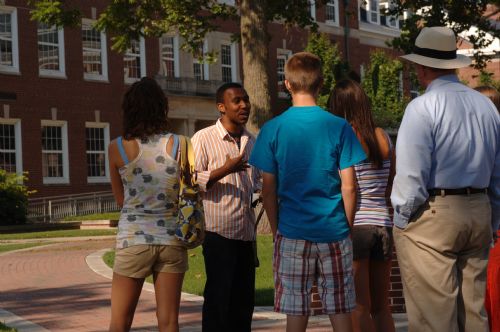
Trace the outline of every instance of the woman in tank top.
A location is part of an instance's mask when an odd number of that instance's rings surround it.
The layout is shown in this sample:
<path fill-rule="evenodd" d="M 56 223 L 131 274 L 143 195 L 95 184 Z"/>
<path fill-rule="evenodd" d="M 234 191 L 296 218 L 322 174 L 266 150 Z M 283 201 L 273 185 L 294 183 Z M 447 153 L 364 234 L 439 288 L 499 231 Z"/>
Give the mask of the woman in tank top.
<path fill-rule="evenodd" d="M 353 265 L 357 306 L 353 313 L 353 331 L 372 332 L 390 332 L 395 330 L 394 324 L 388 302 L 390 272 L 393 247 L 392 230 L 392 219 L 390 203 L 390 196 L 394 174 L 395 158 L 394 151 L 389 137 L 382 128 L 375 127 L 371 112 L 369 99 L 358 83 L 351 80 L 343 80 L 338 82 L 331 94 L 328 102 L 331 113 L 346 119 L 351 125 L 363 147 L 368 158 L 355 166 L 357 185 L 357 207 L 352 231 L 353 251 Z"/>
<path fill-rule="evenodd" d="M 112 189 L 117 202 L 122 208 L 118 228 L 111 294 L 111 318 L 110 331 L 128 331 L 131 327 L 136 307 L 145 278 L 149 275 L 153 274 L 156 297 L 158 325 L 160 331 L 179 331 L 178 318 L 181 290 L 184 274 L 187 269 L 187 249 L 174 237 L 179 185 L 178 140 L 176 136 L 167 132 L 168 125 L 167 121 L 168 105 L 165 95 L 154 79 L 145 77 L 131 86 L 124 96 L 122 104 L 123 116 L 123 135 L 112 141 L 109 146 L 109 158 Z"/>

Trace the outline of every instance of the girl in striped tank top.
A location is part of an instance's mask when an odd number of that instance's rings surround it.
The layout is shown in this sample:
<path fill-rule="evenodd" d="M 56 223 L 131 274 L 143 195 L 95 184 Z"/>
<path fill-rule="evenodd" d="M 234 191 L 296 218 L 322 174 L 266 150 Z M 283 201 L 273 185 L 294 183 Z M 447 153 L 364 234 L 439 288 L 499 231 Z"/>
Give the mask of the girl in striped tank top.
<path fill-rule="evenodd" d="M 145 278 L 149 275 L 153 275 L 156 293 L 158 326 L 160 331 L 179 331 L 178 318 L 181 290 L 184 274 L 187 269 L 187 249 L 174 237 L 178 200 L 179 183 L 178 142 L 177 136 L 167 133 L 168 125 L 167 121 L 168 105 L 165 95 L 154 79 L 145 77 L 133 84 L 125 94 L 122 105 L 124 121 L 123 137 L 119 137 L 109 144 L 109 159 L 112 189 L 118 205 L 122 206 L 118 229 L 111 295 L 111 316 L 110 331 L 130 331 L 135 310 Z"/>
<path fill-rule="evenodd" d="M 388 302 L 390 272 L 393 247 L 392 230 L 392 219 L 390 203 L 390 195 L 394 176 L 395 162 L 394 150 L 389 137 L 381 128 L 375 127 L 368 97 L 359 84 L 351 80 L 339 81 L 331 94 L 328 102 L 330 110 L 333 114 L 345 118 L 352 126 L 368 158 L 355 166 L 357 185 L 357 207 L 352 231 L 353 251 L 353 265 L 357 306 L 353 313 L 353 331 L 372 332 L 393 332 L 395 328 Z"/>

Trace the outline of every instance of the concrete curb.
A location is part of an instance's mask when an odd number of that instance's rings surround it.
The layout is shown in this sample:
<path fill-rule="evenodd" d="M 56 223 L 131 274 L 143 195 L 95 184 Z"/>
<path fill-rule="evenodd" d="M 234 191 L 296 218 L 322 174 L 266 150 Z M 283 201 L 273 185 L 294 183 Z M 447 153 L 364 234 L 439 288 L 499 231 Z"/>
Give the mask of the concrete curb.
<path fill-rule="evenodd" d="M 0 309 L 0 321 L 12 328 L 14 328 L 21 332 L 50 332 L 50 331 L 30 321 L 24 319 L 6 310 Z"/>

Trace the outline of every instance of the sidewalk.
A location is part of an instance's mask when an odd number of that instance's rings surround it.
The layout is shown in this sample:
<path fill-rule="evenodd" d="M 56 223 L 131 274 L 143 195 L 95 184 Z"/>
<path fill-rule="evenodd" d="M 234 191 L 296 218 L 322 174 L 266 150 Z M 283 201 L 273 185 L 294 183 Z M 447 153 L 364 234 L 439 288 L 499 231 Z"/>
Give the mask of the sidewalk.
<path fill-rule="evenodd" d="M 19 326 L 19 332 L 72 331 L 106 331 L 109 323 L 110 309 L 111 269 L 102 262 L 101 255 L 114 245 L 113 237 L 105 239 L 64 239 L 71 241 L 42 247 L 32 248 L 0 255 L 0 320 L 14 327 Z M 157 331 L 156 324 L 154 291 L 151 284 L 145 284 L 135 315 L 132 331 Z M 201 315 L 202 297 L 183 293 L 180 314 L 180 326 L 182 332 L 201 331 Z M 285 327 L 284 316 L 273 312 L 268 306 L 255 309 L 252 331 L 283 331 Z M 330 323 L 325 315 L 310 318 L 308 331 L 331 331 Z M 395 315 L 399 332 L 406 331 L 405 315 Z M 29 326 L 30 322 L 37 325 Z M 25 324 L 22 328 L 19 324 Z"/>

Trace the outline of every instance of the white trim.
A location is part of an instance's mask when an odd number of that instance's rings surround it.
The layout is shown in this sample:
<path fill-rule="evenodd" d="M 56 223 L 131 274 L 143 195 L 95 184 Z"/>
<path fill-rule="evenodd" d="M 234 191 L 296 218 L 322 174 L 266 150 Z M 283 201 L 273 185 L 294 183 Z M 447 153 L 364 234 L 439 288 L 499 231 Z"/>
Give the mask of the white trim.
<path fill-rule="evenodd" d="M 277 60 L 279 59 L 283 59 L 285 60 L 285 64 L 292 54 L 292 50 L 280 49 L 278 47 L 277 52 Z M 283 80 L 281 84 L 280 85 L 280 81 L 277 81 L 278 97 L 279 98 L 288 98 L 288 94 L 284 91 L 280 91 L 280 86 L 285 84 Z M 276 76 L 278 73 L 278 66 L 276 66 Z M 283 68 L 283 78 L 284 76 L 284 66 Z"/>
<path fill-rule="evenodd" d="M 206 60 L 203 64 L 204 70 L 204 80 L 209 80 L 209 65 Z M 204 39 L 203 48 L 203 52 L 204 54 L 208 53 L 208 40 L 206 39 Z"/>
<path fill-rule="evenodd" d="M 108 165 L 109 159 L 107 146 L 108 148 L 110 141 L 109 127 L 109 123 L 101 122 L 85 122 L 85 128 L 100 128 L 104 129 L 104 138 L 105 170 L 105 176 L 87 176 L 87 183 L 110 183 L 109 167 L 109 163 Z M 86 149 L 86 155 L 88 153 Z"/>
<path fill-rule="evenodd" d="M 21 123 L 21 119 L 13 118 L 0 118 L 0 124 L 14 125 L 15 144 L 16 166 L 16 174 L 19 176 L 23 175 L 23 169 L 22 146 L 22 142 Z"/>
<path fill-rule="evenodd" d="M 17 8 L 13 7 L 4 6 L 0 6 L 0 12 L 3 13 L 10 14 L 11 18 L 11 32 L 12 54 L 12 66 L 0 65 L 0 72 L 3 72 L 19 74 L 20 73 L 19 62 L 19 52 L 18 27 L 17 12 Z"/>
<path fill-rule="evenodd" d="M 100 46 L 101 68 L 102 74 L 86 73 L 84 70 L 84 80 L 99 81 L 108 81 L 108 74 L 107 51 L 107 44 L 106 35 L 104 31 L 100 31 Z M 97 30 L 93 26 L 96 20 L 92 20 L 84 18 L 82 21 L 82 27 L 80 33 L 82 33 L 83 29 L 83 25 L 89 26 L 93 30 Z M 83 55 L 84 49 L 82 40 L 82 57 Z"/>
<path fill-rule="evenodd" d="M 68 145 L 67 121 L 51 120 L 41 120 L 41 127 L 50 127 L 48 126 L 57 127 L 61 127 L 62 153 L 63 173 L 63 177 L 43 177 L 43 184 L 69 184 L 69 168 Z M 44 151 L 42 146 L 42 169 L 43 167 L 43 155 Z"/>
<path fill-rule="evenodd" d="M 230 65 L 226 65 L 222 63 L 222 50 L 221 48 L 220 56 L 221 56 L 220 60 L 221 76 L 221 80 L 223 80 L 222 73 L 222 68 L 224 67 L 228 68 L 229 67 L 231 71 L 231 82 L 237 82 L 238 80 L 237 73 L 236 48 L 236 44 L 228 41 L 222 41 L 221 43 L 221 47 L 224 46 L 229 46 L 230 50 Z"/>
<path fill-rule="evenodd" d="M 128 77 L 126 74 L 125 69 L 126 69 L 124 65 L 124 82 L 127 84 L 131 84 L 135 82 L 140 80 L 142 77 L 146 76 L 146 70 L 145 43 L 145 39 L 141 36 L 139 40 L 139 53 L 140 77 L 137 78 L 133 77 Z M 128 54 L 125 52 L 124 57 Z"/>
<path fill-rule="evenodd" d="M 172 38 L 172 46 L 173 58 L 172 58 L 174 66 L 173 70 L 174 69 L 173 77 L 178 78 L 180 77 L 179 51 L 179 39 L 178 35 L 174 35 L 166 34 L 159 38 L 160 60 L 160 74 L 164 76 L 167 76 L 166 71 L 166 69 L 163 62 L 163 41 L 162 43 L 163 38 Z"/>
<path fill-rule="evenodd" d="M 339 1 L 337 0 L 330 0 L 326 3 L 325 4 L 325 24 L 329 25 L 330 26 L 337 26 L 337 28 L 340 24 L 339 19 L 340 21 L 339 12 Z M 326 19 L 326 13 L 329 6 L 329 4 L 334 6 L 335 12 L 335 21 L 329 20 Z"/>
<path fill-rule="evenodd" d="M 310 0 L 309 4 L 310 6 L 310 15 L 313 21 L 316 21 L 316 5 L 315 0 Z"/>
<path fill-rule="evenodd" d="M 57 43 L 58 48 L 59 66 L 59 70 L 55 70 L 41 69 L 39 66 L 39 75 L 42 76 L 60 78 L 66 78 L 65 67 L 65 52 L 64 33 L 64 29 L 59 27 L 58 32 L 58 45 Z M 37 27 L 37 33 L 38 31 L 38 26 Z M 37 40 L 37 45 L 39 42 Z M 38 59 L 40 57 L 38 54 Z M 37 38 L 38 40 L 38 35 Z"/>

